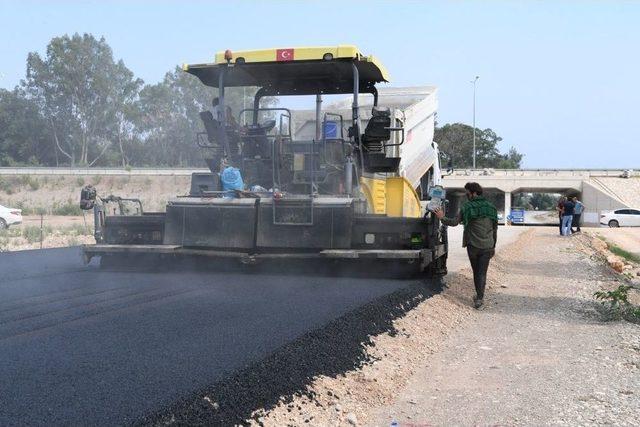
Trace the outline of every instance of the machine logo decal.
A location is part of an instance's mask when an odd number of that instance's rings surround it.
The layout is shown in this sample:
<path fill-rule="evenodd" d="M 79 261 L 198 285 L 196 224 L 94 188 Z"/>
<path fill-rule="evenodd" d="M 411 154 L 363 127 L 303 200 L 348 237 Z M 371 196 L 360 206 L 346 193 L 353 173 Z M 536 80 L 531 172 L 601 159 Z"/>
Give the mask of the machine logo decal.
<path fill-rule="evenodd" d="M 276 54 L 276 60 L 279 61 L 292 61 L 294 58 L 294 49 L 277 49 Z"/>

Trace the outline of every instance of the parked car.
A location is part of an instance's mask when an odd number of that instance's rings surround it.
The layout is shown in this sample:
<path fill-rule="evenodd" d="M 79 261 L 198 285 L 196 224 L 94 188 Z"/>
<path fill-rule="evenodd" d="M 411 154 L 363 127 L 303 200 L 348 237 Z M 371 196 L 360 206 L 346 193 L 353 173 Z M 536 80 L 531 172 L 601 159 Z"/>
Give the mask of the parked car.
<path fill-rule="evenodd" d="M 609 227 L 632 226 L 640 226 L 640 210 L 636 209 L 618 209 L 610 212 L 602 213 L 600 217 L 600 224 L 604 225 L 608 225 Z"/>
<path fill-rule="evenodd" d="M 19 225 L 22 221 L 22 214 L 20 209 L 14 209 L 5 207 L 0 204 L 0 230 L 5 229 L 12 225 Z"/>

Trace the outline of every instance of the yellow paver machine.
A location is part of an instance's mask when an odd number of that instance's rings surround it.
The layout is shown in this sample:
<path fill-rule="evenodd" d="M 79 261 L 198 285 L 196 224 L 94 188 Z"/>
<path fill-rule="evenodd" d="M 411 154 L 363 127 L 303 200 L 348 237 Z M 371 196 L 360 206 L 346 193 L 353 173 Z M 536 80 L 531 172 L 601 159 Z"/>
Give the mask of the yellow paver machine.
<path fill-rule="evenodd" d="M 211 173 L 193 173 L 190 194 L 168 201 L 165 213 L 143 213 L 141 206 L 132 214 L 104 208 L 107 203 L 123 204 L 126 200 L 115 198 L 100 199 L 92 189 L 83 192 L 81 206 L 94 210 L 97 244 L 83 246 L 85 261 L 100 255 L 102 262 L 133 254 L 155 254 L 165 257 L 199 256 L 238 259 L 247 264 L 267 259 L 316 258 L 402 264 L 410 270 L 440 275 L 446 272 L 447 230 L 427 208 L 439 205 L 444 198 L 437 146 L 432 140 L 433 122 L 420 109 L 427 104 L 418 102 L 411 111 L 380 105 L 377 85 L 389 80 L 388 73 L 375 57 L 362 55 L 355 46 L 326 47 L 272 49 L 217 53 L 213 63 L 184 65 L 182 70 L 199 78 L 202 83 L 219 90 L 211 111 L 200 113 L 206 131 L 198 135 L 197 143 L 203 150 Z M 307 137 L 297 137 L 293 127 L 296 112 L 286 108 L 264 105 L 270 97 L 306 96 L 316 96 L 315 133 Z M 251 106 L 234 115 L 225 104 L 225 89 L 234 87 L 258 88 Z M 351 100 L 349 109 L 322 109 L 322 95 L 348 94 Z M 364 112 L 360 104 L 364 95 L 374 99 Z"/>

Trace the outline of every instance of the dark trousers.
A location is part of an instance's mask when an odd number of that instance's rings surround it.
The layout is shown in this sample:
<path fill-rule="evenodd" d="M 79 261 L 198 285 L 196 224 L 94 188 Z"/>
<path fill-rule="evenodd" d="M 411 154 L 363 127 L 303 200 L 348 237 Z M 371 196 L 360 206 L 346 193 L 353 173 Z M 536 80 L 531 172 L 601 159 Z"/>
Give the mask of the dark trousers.
<path fill-rule="evenodd" d="M 474 283 L 478 299 L 483 299 L 486 285 L 486 280 L 487 272 L 490 260 L 495 254 L 495 249 L 481 249 L 468 245 L 467 250 L 468 256 L 472 267 L 474 278 Z"/>
<path fill-rule="evenodd" d="M 575 214 L 573 215 L 572 224 L 572 228 L 575 227 L 576 227 L 577 231 L 581 231 L 580 228 L 580 222 L 581 214 Z"/>
<path fill-rule="evenodd" d="M 559 214 L 559 231 L 562 236 L 562 215 Z"/>

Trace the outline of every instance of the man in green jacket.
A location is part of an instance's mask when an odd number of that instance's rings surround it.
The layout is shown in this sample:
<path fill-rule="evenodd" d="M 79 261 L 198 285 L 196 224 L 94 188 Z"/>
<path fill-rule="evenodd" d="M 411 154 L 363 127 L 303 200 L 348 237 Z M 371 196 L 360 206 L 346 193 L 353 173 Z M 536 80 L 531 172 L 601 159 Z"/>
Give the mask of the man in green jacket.
<path fill-rule="evenodd" d="M 482 307 L 486 282 L 486 277 L 490 259 L 494 256 L 497 237 L 498 220 L 496 207 L 482 196 L 483 190 L 479 183 L 470 182 L 465 185 L 467 201 L 463 204 L 459 213 L 455 218 L 447 218 L 441 208 L 434 211 L 435 215 L 440 219 L 443 224 L 450 226 L 456 226 L 462 222 L 464 226 L 463 239 L 463 247 L 466 247 L 474 275 L 474 282 L 477 295 L 474 299 L 474 306 L 477 310 Z"/>

